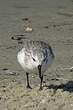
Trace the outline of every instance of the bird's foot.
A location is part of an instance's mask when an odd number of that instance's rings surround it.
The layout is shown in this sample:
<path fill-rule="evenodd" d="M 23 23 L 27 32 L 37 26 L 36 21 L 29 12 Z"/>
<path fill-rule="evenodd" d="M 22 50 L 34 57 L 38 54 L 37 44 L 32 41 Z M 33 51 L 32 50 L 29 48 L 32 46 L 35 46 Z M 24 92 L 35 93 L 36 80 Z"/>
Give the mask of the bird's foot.
<path fill-rule="evenodd" d="M 27 85 L 27 89 L 31 89 L 33 88 L 29 85 Z"/>
<path fill-rule="evenodd" d="M 39 91 L 43 90 L 43 89 L 42 85 L 39 89 Z"/>

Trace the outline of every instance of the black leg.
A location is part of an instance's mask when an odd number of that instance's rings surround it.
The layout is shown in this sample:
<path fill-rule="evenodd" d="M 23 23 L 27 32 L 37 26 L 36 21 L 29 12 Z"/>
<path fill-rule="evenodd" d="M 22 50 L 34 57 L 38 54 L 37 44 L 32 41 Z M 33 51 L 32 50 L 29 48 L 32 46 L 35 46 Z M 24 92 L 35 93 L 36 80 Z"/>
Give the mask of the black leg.
<path fill-rule="evenodd" d="M 29 73 L 26 72 L 27 82 L 27 88 L 32 89 L 29 83 Z"/>
<path fill-rule="evenodd" d="M 40 90 L 42 90 L 43 89 L 42 85 L 43 79 L 43 75 L 41 73 L 41 65 L 39 65 L 38 68 L 40 81 Z"/>

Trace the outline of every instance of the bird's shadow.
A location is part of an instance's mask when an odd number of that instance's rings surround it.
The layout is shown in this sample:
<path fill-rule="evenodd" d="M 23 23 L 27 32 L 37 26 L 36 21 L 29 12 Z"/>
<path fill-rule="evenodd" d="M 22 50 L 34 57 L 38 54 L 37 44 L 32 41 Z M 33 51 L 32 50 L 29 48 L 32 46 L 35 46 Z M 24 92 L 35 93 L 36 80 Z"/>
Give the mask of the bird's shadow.
<path fill-rule="evenodd" d="M 73 92 L 73 81 L 69 81 L 65 84 L 55 85 L 52 84 L 48 86 L 48 89 L 54 89 L 55 91 L 59 89 L 63 89 L 63 91 L 67 91 L 71 93 Z"/>

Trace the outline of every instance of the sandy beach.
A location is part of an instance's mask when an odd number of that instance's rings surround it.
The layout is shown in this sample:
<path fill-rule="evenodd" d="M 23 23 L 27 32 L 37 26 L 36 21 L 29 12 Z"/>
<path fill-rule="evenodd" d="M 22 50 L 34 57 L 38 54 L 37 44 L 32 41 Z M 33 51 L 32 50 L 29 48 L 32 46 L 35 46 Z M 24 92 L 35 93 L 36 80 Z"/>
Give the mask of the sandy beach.
<path fill-rule="evenodd" d="M 3 0 L 1 1 L 0 2 L 0 110 L 73 110 L 73 70 L 69 69 L 73 66 L 73 0 L 7 0 Z M 18 63 L 17 60 L 17 55 L 18 51 L 22 48 L 22 43 L 25 37 L 26 38 L 27 38 L 44 41 L 52 46 L 55 56 L 55 60 L 53 64 L 44 74 L 43 90 L 39 92 L 39 80 L 38 73 L 35 74 L 33 73 L 30 74 L 30 78 L 32 87 L 32 90 L 30 90 L 26 89 L 26 78 L 25 73 Z M 29 31 L 24 30 L 28 27 L 32 29 Z M 13 37 L 19 38 L 21 39 L 14 40 Z"/>

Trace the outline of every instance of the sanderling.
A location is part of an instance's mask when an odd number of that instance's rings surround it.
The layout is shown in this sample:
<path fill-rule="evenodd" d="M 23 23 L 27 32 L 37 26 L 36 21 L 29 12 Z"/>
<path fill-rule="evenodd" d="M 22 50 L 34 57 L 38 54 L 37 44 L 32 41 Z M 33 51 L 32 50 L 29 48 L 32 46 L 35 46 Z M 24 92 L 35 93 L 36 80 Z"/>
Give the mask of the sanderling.
<path fill-rule="evenodd" d="M 31 88 L 29 81 L 29 73 L 34 72 L 32 71 L 37 71 L 39 73 L 40 83 L 40 90 L 42 90 L 43 75 L 43 74 L 49 66 L 50 65 L 51 65 L 54 59 L 54 54 L 50 45 L 42 41 L 38 41 L 26 39 L 25 38 L 23 47 L 18 53 L 17 58 L 19 63 L 25 71 L 26 72 L 27 82 L 27 88 Z"/>

